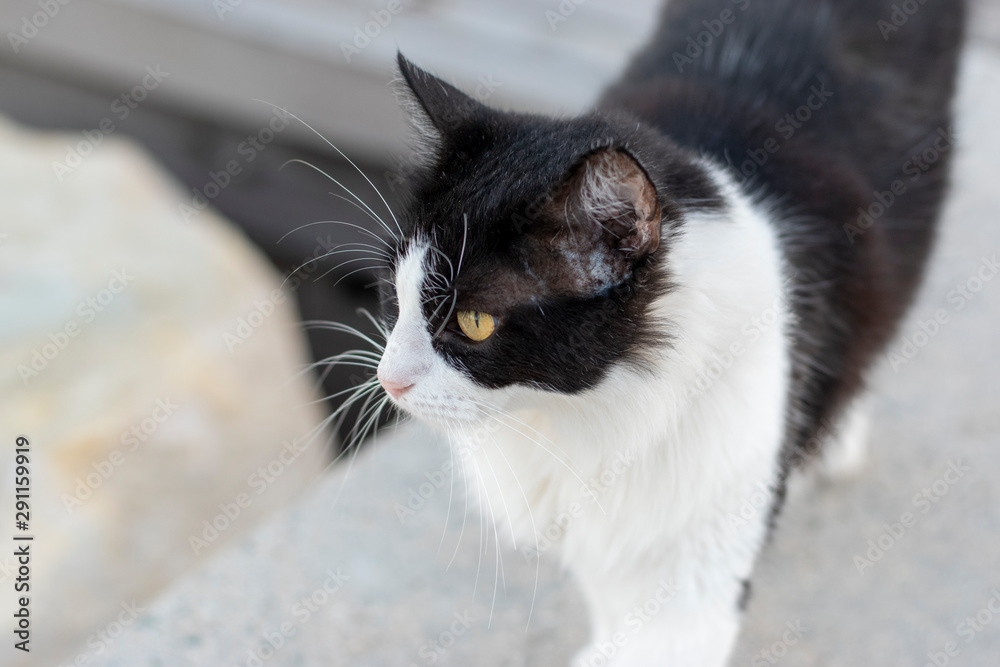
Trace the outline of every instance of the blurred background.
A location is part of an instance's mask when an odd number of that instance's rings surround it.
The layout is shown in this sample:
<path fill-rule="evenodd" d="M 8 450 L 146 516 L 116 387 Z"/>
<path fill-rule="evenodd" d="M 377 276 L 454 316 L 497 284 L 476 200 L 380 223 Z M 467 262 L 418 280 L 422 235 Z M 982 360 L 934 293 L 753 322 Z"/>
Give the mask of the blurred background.
<path fill-rule="evenodd" d="M 365 344 L 347 333 L 303 322 L 341 322 L 378 336 L 358 308 L 376 312 L 377 259 L 360 244 L 375 244 L 401 195 L 400 165 L 407 161 L 406 125 L 391 86 L 396 50 L 492 106 L 569 115 L 586 109 L 650 34 L 661 1 L 641 0 L 6 0 L 0 6 L 0 255 L 0 491 L 4 522 L 12 515 L 13 439 L 22 434 L 32 439 L 33 532 L 40 536 L 33 568 L 36 653 L 28 658 L 0 646 L 0 664 L 53 665 L 76 656 L 99 657 L 115 638 L 93 633 L 120 631 L 141 617 L 130 604 L 143 607 L 183 573 L 312 486 L 351 434 L 356 410 L 340 425 L 327 419 L 371 374 L 371 369 L 311 365 Z M 1000 2 L 976 0 L 973 43 L 991 53 L 1000 47 Z M 0 613 L 13 613 L 11 558 L 0 557 Z"/>
<path fill-rule="evenodd" d="M 0 355 L 4 361 L 1 418 L 7 440 L 24 433 L 34 441 L 34 531 L 50 540 L 34 557 L 36 634 L 34 664 L 52 664 L 121 612 L 123 601 L 148 600 L 181 573 L 288 502 L 316 479 L 351 437 L 363 401 L 340 422 L 327 420 L 372 375 L 369 367 L 310 365 L 367 344 L 352 335 L 310 323 L 341 322 L 378 339 L 360 308 L 376 313 L 377 246 L 401 192 L 400 166 L 407 158 L 407 127 L 392 87 L 396 49 L 484 101 L 505 107 L 567 114 L 586 108 L 650 30 L 657 3 L 649 0 L 597 2 L 577 14 L 577 4 L 432 0 L 6 0 L 0 7 L 0 257 Z M 13 455 L 5 449 L 1 507 L 12 501 Z M 13 580 L 9 557 L 0 575 L 5 587 Z M 4 594 L 4 616 L 14 602 Z"/>
<path fill-rule="evenodd" d="M 401 183 L 398 167 L 406 152 L 406 127 L 390 84 L 396 50 L 492 104 L 520 109 L 572 114 L 586 108 L 649 32 L 658 3 L 653 0 L 595 2 L 577 16 L 575 3 L 507 2 L 463 2 L 456 0 L 343 1 L 321 0 L 125 0 L 56 2 L 6 2 L 0 12 L 3 31 L 13 33 L 0 61 L 0 109 L 8 118 L 37 128 L 88 131 L 137 139 L 193 199 L 205 199 L 238 227 L 285 276 L 316 256 L 317 237 L 338 245 L 372 240 L 346 224 L 302 226 L 324 220 L 342 220 L 381 234 L 378 225 L 340 188 L 318 172 L 324 171 L 364 199 L 378 202 L 375 187 L 394 205 Z M 364 326 L 355 309 L 375 307 L 371 263 L 350 254 L 324 258 L 293 292 L 303 320 L 331 320 Z M 352 345 L 349 339 L 327 330 L 309 330 L 310 353 L 319 360 Z M 324 389 L 332 395 L 350 387 L 350 373 L 336 368 L 327 375 Z M 298 116 L 272 135 L 268 126 L 276 106 Z M 369 186 L 328 141 L 354 161 L 374 183 Z M 303 165 L 280 168 L 293 157 L 311 163 L 315 170 Z M 226 175 L 226 164 L 235 160 L 240 172 Z M 216 194 L 213 173 L 227 182 Z M 106 118 L 114 125 L 111 132 L 99 131 Z M 139 85 L 137 99 L 121 99 Z M 263 132 L 259 147 L 246 140 Z"/>

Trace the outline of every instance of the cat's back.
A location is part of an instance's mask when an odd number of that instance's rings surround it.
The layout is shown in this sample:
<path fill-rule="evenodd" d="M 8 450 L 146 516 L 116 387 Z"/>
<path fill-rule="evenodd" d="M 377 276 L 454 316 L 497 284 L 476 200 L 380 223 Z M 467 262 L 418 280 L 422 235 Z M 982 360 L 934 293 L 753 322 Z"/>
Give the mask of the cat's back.
<path fill-rule="evenodd" d="M 921 280 L 945 194 L 955 139 L 951 109 L 966 17 L 965 0 L 670 0 L 655 35 L 600 103 L 604 111 L 622 110 L 653 126 L 683 148 L 706 157 L 740 186 L 740 191 L 758 204 L 774 229 L 792 280 L 795 400 L 801 413 L 789 447 L 800 447 L 863 388 L 866 371 L 894 333 Z"/>
<path fill-rule="evenodd" d="M 659 127 L 683 146 L 729 161 L 737 160 L 773 136 L 790 145 L 809 144 L 834 154 L 858 170 L 872 184 L 890 181 L 911 149 L 938 128 L 947 127 L 966 15 L 965 0 L 669 0 L 654 38 L 602 100 L 603 107 L 623 107 Z M 774 186 L 763 173 L 761 184 Z M 792 113 L 789 123 L 780 122 Z"/>

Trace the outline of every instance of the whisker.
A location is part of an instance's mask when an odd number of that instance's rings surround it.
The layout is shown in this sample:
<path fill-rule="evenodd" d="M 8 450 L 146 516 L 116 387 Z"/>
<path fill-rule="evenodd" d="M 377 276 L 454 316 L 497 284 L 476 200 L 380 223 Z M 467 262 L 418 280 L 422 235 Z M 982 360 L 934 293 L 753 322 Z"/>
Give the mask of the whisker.
<path fill-rule="evenodd" d="M 458 554 L 469 516 L 471 489 L 472 484 L 465 480 L 465 501 L 461 527 L 454 551 L 446 567 L 446 571 L 450 570 L 451 566 L 454 562 Z M 454 454 L 455 448 L 454 441 L 449 433 L 449 450 L 451 454 L 452 461 L 454 462 Z M 455 469 L 454 463 L 451 469 Z M 464 481 L 465 477 L 461 477 Z"/>
<path fill-rule="evenodd" d="M 448 313 L 442 321 L 438 328 L 435 332 L 435 336 L 439 335 L 442 330 L 448 323 L 454 310 L 454 300 L 452 300 L 452 306 Z M 442 301 L 435 309 L 429 319 L 432 321 L 436 318 L 440 309 L 449 301 Z"/>
<path fill-rule="evenodd" d="M 386 267 L 377 265 L 373 266 L 362 267 L 351 271 L 343 275 L 334 282 L 333 286 L 335 287 L 343 280 L 357 273 L 364 271 L 372 271 Z"/>
<path fill-rule="evenodd" d="M 380 352 L 384 352 L 385 346 L 377 342 L 361 331 L 351 326 L 339 322 L 327 321 L 308 320 L 301 323 L 304 327 L 322 329 L 336 331 L 349 334 L 357 337 L 368 343 Z"/>
<path fill-rule="evenodd" d="M 403 234 L 391 208 L 386 201 L 381 192 L 361 169 L 348 157 L 330 141 L 314 128 L 296 115 L 283 109 L 279 109 L 284 113 L 289 115 L 297 120 L 323 140 L 328 145 L 332 148 L 344 159 L 364 178 L 377 194 L 392 217 L 402 237 Z M 277 109 L 278 107 L 262 100 L 258 100 Z"/>
<path fill-rule="evenodd" d="M 349 242 L 340 244 L 334 249 L 329 251 L 325 254 L 316 257 L 317 261 L 334 254 L 344 252 L 370 252 L 378 257 L 382 257 L 386 259 L 392 259 L 387 251 L 367 243 L 359 242 Z"/>
<path fill-rule="evenodd" d="M 399 243 L 400 240 L 387 224 L 378 217 L 371 208 L 352 191 L 335 178 L 320 168 L 304 160 L 297 158 L 292 158 L 285 162 L 280 168 L 283 168 L 289 164 L 296 163 L 301 164 L 312 169 L 321 174 L 341 188 L 349 194 L 374 216 L 374 217 L 390 235 Z"/>
<path fill-rule="evenodd" d="M 300 370 L 290 377 L 282 386 L 287 386 L 287 383 L 295 380 L 309 372 L 317 368 L 324 366 L 333 367 L 340 363 L 341 358 L 359 361 L 367 361 L 375 367 L 380 358 L 379 353 L 362 350 L 353 350 L 347 352 L 332 356 L 306 365 Z"/>
<path fill-rule="evenodd" d="M 334 429 L 340 430 L 347 412 L 356 403 L 363 398 L 376 393 L 381 389 L 377 382 L 370 381 L 345 391 L 352 391 L 352 394 L 335 410 L 331 413 L 330 418 L 336 419 Z M 348 441 L 340 454 L 331 461 L 330 465 L 334 465 L 344 454 L 351 441 Z"/>
<path fill-rule="evenodd" d="M 428 247 L 439 255 L 448 263 L 451 276 L 451 278 L 447 280 L 446 285 L 450 285 L 453 281 L 455 277 L 455 268 L 449 257 L 434 244 L 430 244 Z M 432 273 L 435 273 L 444 279 L 444 275 L 432 270 Z"/>
<path fill-rule="evenodd" d="M 353 350 L 325 358 L 309 365 L 309 367 L 316 367 L 330 365 L 334 365 L 342 360 L 362 360 L 372 362 L 378 362 L 381 357 L 377 352 L 364 350 Z"/>
<path fill-rule="evenodd" d="M 350 440 L 346 445 L 342 447 L 341 451 L 327 464 L 319 474 L 316 479 L 320 479 L 328 472 L 346 455 L 351 451 L 350 446 Z M 333 431 L 336 432 L 342 423 L 343 413 L 344 406 L 324 419 L 323 423 L 328 425 L 332 422 L 340 415 L 340 419 L 333 427 Z M 341 492 L 346 484 L 350 469 L 349 467 L 341 486 Z M 359 394 L 359 396 L 352 399 L 345 406 L 352 405 L 364 394 Z M 352 461 L 356 454 L 359 448 L 355 448 L 352 457 Z M 336 499 L 339 499 L 339 491 Z M 386 395 L 385 400 L 389 400 Z"/>
<path fill-rule="evenodd" d="M 316 381 L 314 384 L 314 391 L 320 392 L 330 374 L 337 366 L 337 364 L 329 364 L 321 372 L 317 374 Z M 366 383 L 375 377 L 375 372 L 377 372 L 377 363 L 373 363 L 370 365 L 366 365 L 356 364 L 361 367 L 373 371 L 372 377 L 367 378 L 363 378 Z"/>
<path fill-rule="evenodd" d="M 468 230 L 468 217 L 467 213 L 463 213 L 463 237 L 461 249 L 458 262 L 458 267 L 455 274 L 455 279 L 457 279 L 461 272 L 466 246 Z"/>
<path fill-rule="evenodd" d="M 357 445 L 367 434 L 370 429 L 377 421 L 382 411 L 387 404 L 389 400 L 388 396 L 384 396 L 372 409 L 371 415 L 365 423 L 363 430 L 353 437 L 343 451 L 352 451 L 351 458 L 345 471 L 341 485 L 330 506 L 331 510 L 338 505 L 340 499 L 349 477 L 358 453 L 361 448 Z M 363 407 L 363 415 L 366 407 Z"/>
<path fill-rule="evenodd" d="M 379 388 L 376 377 L 372 379 L 358 385 L 347 388 L 326 396 L 305 403 L 305 405 L 315 405 L 320 404 L 348 393 L 371 390 Z M 357 398 L 352 396 L 347 399 L 336 409 L 335 414 L 343 410 L 349 409 L 350 401 Z"/>
<path fill-rule="evenodd" d="M 449 310 L 441 322 L 435 333 L 435 336 L 439 335 L 451 320 L 451 318 L 455 311 L 457 304 L 457 290 L 452 290 Z M 435 309 L 435 316 L 437 312 Z"/>
<path fill-rule="evenodd" d="M 316 278 L 313 282 L 317 282 L 329 274 L 339 270 L 349 264 L 360 261 L 370 261 L 374 258 L 368 257 L 356 257 L 344 261 L 331 268 Z M 380 268 L 384 268 L 385 265 L 377 264 L 363 267 L 357 271 L 368 270 L 375 270 Z M 352 275 L 349 273 L 341 277 L 337 282 L 347 275 Z"/>
<path fill-rule="evenodd" d="M 291 234 L 307 227 L 322 224 L 328 224 L 343 225 L 351 227 L 367 234 L 384 245 L 387 250 L 392 250 L 392 246 L 383 238 L 364 226 L 346 221 L 336 220 L 320 220 L 302 225 L 284 234 L 276 243 L 282 242 L 285 238 Z M 355 202 L 348 200 L 351 203 L 357 206 Z M 339 197 L 341 195 L 334 195 Z"/>
<path fill-rule="evenodd" d="M 600 504 L 599 500 L 588 485 L 572 467 L 535 439 L 506 422 L 486 413 L 486 415 L 506 427 L 526 438 L 550 455 L 576 478 L 589 492 L 591 496 L 602 512 L 607 513 Z M 486 410 L 492 410 L 504 417 L 510 418 L 526 427 L 548 441 L 563 454 L 570 458 L 566 453 L 548 438 L 529 425 L 524 422 L 508 411 L 477 401 L 470 401 Z"/>
<path fill-rule="evenodd" d="M 305 267 L 310 264 L 316 263 L 324 259 L 338 254 L 349 253 L 360 253 L 369 251 L 352 248 L 345 248 L 330 251 L 324 254 L 308 260 L 293 270 L 288 273 L 281 283 L 280 287 L 284 287 L 289 280 Z M 348 263 L 362 260 L 380 262 L 373 267 L 375 268 L 385 268 L 386 264 L 381 262 L 388 262 L 389 258 L 385 256 L 370 256 L 366 254 L 342 263 L 330 269 L 316 279 L 316 281 L 328 274 L 341 268 Z"/>
<path fill-rule="evenodd" d="M 324 254 L 307 260 L 288 273 L 282 281 L 280 287 L 284 287 L 287 282 L 296 274 L 310 264 L 316 263 L 325 258 L 347 252 L 368 252 L 363 250 L 357 250 L 353 248 L 345 248 L 342 250 L 332 250 Z M 317 278 L 317 281 L 324 276 L 340 268 L 351 261 L 356 261 L 365 260 L 377 262 L 389 262 L 388 258 L 382 259 L 378 257 L 371 257 L 364 255 L 343 263 L 339 264 Z M 374 268 L 385 268 L 387 264 L 377 264 Z"/>
<path fill-rule="evenodd" d="M 372 213 L 361 206 L 354 201 L 341 194 L 333 192 L 327 193 L 354 206 L 364 213 L 375 222 L 385 224 L 381 217 L 376 216 Z"/>
<path fill-rule="evenodd" d="M 374 325 L 383 336 L 384 339 L 387 339 L 390 333 L 382 322 L 378 321 L 366 308 L 360 308 L 356 311 L 365 317 Z"/>
<path fill-rule="evenodd" d="M 502 447 L 497 442 L 495 436 L 491 433 L 487 433 L 496 445 L 496 449 L 510 470 L 513 478 L 518 487 L 524 501 L 535 543 L 536 554 L 538 552 L 539 542 L 539 533 L 534 520 L 531 508 L 531 504 L 528 500 L 523 487 L 517 477 L 516 471 L 505 454 Z M 536 557 L 535 566 L 535 579 L 532 600 L 529 610 L 526 629 L 530 626 L 530 622 L 532 617 L 537 595 L 540 567 L 540 559 Z M 516 540 L 514 540 L 514 532 L 513 527 L 511 531 L 513 547 L 516 552 L 517 549 Z"/>
<path fill-rule="evenodd" d="M 496 524 L 491 501 L 488 493 L 485 492 L 485 485 L 480 467 L 474 456 L 470 456 L 469 459 L 474 467 L 479 482 L 476 486 L 480 500 L 479 501 L 480 509 L 483 505 L 483 500 L 485 497 L 485 504 L 493 521 L 494 529 Z M 485 513 L 480 512 L 480 538 L 477 571 L 474 583 L 473 592 L 474 598 L 478 591 L 478 583 L 481 571 L 482 559 L 484 551 L 484 535 L 486 534 Z M 464 432 L 464 427 L 461 427 Z"/>
<path fill-rule="evenodd" d="M 448 448 L 450 459 L 450 477 L 449 494 L 445 520 L 438 548 L 438 555 L 443 545 L 444 540 L 450 522 L 451 508 L 453 498 L 455 474 L 454 454 L 454 450 L 449 444 Z"/>

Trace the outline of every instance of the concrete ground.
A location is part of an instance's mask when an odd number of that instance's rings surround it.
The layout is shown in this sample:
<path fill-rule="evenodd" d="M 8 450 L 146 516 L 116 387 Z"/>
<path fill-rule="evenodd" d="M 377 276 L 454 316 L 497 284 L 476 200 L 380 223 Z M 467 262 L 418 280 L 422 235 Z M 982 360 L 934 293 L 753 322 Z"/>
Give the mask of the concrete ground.
<path fill-rule="evenodd" d="M 894 348 L 905 362 L 880 370 L 870 460 L 855 480 L 834 485 L 798 481 L 774 539 L 760 561 L 744 628 L 731 664 L 829 667 L 951 665 L 978 667 L 1000 664 L 1000 621 L 987 605 L 1000 608 L 1000 490 L 994 481 L 1000 460 L 1000 401 L 996 393 L 1000 364 L 996 333 L 1000 318 L 1000 281 L 989 264 L 1000 252 L 997 176 L 1000 172 L 1000 48 L 983 38 L 971 48 L 966 61 L 960 106 L 960 153 L 941 242 L 923 294 Z M 295 507 L 275 517 L 239 544 L 177 582 L 123 634 L 79 651 L 102 666 L 207 665 L 371 666 L 454 665 L 484 667 L 562 664 L 587 634 L 580 596 L 545 554 L 538 565 L 504 543 L 498 548 L 476 514 L 466 515 L 465 491 L 441 472 L 449 457 L 440 440 L 411 425 L 385 434 L 353 462 L 318 480 Z M 920 325 L 944 310 L 948 320 L 932 337 L 922 337 Z M 424 502 L 411 515 L 398 512 L 410 500 Z M 901 533 L 896 526 L 905 512 L 915 519 Z"/>

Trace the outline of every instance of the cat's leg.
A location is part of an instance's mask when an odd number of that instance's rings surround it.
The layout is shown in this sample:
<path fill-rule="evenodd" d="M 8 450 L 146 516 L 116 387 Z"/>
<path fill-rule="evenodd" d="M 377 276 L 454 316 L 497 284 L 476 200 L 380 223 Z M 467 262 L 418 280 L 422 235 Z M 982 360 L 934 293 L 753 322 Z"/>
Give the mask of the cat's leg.
<path fill-rule="evenodd" d="M 601 597 L 599 601 L 591 601 L 592 642 L 576 654 L 571 667 L 725 667 L 739 630 L 741 612 L 739 606 L 744 587 L 736 581 L 720 590 L 718 581 L 711 584 L 712 593 L 692 582 L 663 579 L 645 582 L 644 593 L 626 601 L 622 594 L 624 589 L 635 590 L 634 582 L 607 579 L 583 585 L 591 591 L 588 597 Z"/>
<path fill-rule="evenodd" d="M 724 500 L 720 496 L 714 510 L 700 512 L 685 523 L 680 531 L 670 531 L 657 538 L 651 525 L 643 535 L 634 535 L 628 544 L 621 540 L 613 550 L 621 560 L 608 560 L 606 544 L 602 553 L 582 554 L 572 568 L 590 609 L 592 642 L 577 654 L 573 667 L 664 667 L 725 667 L 739 630 L 750 575 L 767 533 L 771 507 L 775 501 L 772 483 L 766 478 L 750 478 L 739 484 L 731 484 Z M 656 515 L 655 508 L 647 507 L 647 515 Z"/>
<path fill-rule="evenodd" d="M 871 420 L 871 398 L 866 394 L 856 398 L 850 403 L 836 422 L 834 430 L 826 439 L 822 446 L 821 454 L 818 464 L 818 472 L 825 479 L 834 481 L 852 477 L 862 469 L 867 459 Z"/>

